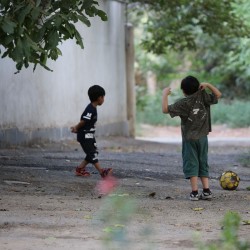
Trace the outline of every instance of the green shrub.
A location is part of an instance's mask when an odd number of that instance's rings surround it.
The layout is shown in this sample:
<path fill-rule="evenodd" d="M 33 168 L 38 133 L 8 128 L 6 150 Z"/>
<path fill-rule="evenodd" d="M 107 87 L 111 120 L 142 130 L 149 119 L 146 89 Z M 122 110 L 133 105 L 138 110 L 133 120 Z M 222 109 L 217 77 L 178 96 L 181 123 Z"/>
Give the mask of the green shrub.
<path fill-rule="evenodd" d="M 213 105 L 211 109 L 212 111 L 212 122 L 216 124 L 226 124 L 230 127 L 249 127 L 250 125 L 250 101 L 244 102 L 246 101 L 236 100 L 229 103 L 224 102 L 222 101 L 217 105 Z"/>
<path fill-rule="evenodd" d="M 162 95 L 161 91 L 159 91 L 154 95 L 150 95 L 144 92 L 144 95 L 137 95 L 137 123 L 144 123 L 154 125 L 176 126 L 180 125 L 180 118 L 176 117 L 177 118 L 172 118 L 168 115 L 162 113 Z M 169 98 L 172 103 L 177 98 L 179 97 L 175 96 L 174 96 Z M 142 94 L 142 92 L 140 89 L 140 94 Z"/>
<path fill-rule="evenodd" d="M 225 215 L 222 224 L 222 230 L 223 230 L 219 241 L 218 242 L 207 245 L 204 244 L 200 242 L 198 244 L 199 250 L 248 250 L 250 246 L 248 242 L 239 239 L 238 236 L 238 232 L 240 224 L 240 217 L 238 213 L 229 211 Z"/>
<path fill-rule="evenodd" d="M 172 118 L 168 115 L 162 113 L 162 92 L 158 91 L 155 95 L 151 95 L 147 94 L 146 89 L 142 87 L 137 89 L 137 123 L 142 123 L 154 125 L 175 126 L 180 126 L 180 118 Z M 212 124 L 225 124 L 229 126 L 234 128 L 239 127 L 250 127 L 250 101 L 236 100 L 229 102 L 225 100 L 220 100 L 217 105 L 211 105 Z M 176 91 L 173 96 L 169 96 L 169 102 L 170 104 L 174 102 L 179 98 L 183 97 L 180 92 Z"/>

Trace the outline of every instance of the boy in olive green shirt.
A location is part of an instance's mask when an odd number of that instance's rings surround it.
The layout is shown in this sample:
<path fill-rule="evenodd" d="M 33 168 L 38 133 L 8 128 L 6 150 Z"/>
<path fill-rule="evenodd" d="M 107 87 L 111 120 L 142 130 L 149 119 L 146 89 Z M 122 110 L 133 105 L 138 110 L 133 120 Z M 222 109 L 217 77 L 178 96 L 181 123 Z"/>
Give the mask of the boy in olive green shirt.
<path fill-rule="evenodd" d="M 216 104 L 221 96 L 221 92 L 210 83 L 200 83 L 194 76 L 188 76 L 181 81 L 181 88 L 185 96 L 186 97 L 169 106 L 168 102 L 168 96 L 171 92 L 170 87 L 163 89 L 162 104 L 162 109 L 163 113 L 168 113 L 172 117 L 179 116 L 181 119 L 182 145 L 183 170 L 185 177 L 190 180 L 192 191 L 190 194 L 190 200 L 195 201 L 202 199 L 208 200 L 212 198 L 212 194 L 209 188 L 209 167 L 207 162 L 208 144 L 207 135 L 211 130 L 210 105 Z M 203 190 L 199 198 L 198 189 L 198 176 L 201 179 Z M 207 88 L 213 93 L 208 94 L 205 90 Z"/>

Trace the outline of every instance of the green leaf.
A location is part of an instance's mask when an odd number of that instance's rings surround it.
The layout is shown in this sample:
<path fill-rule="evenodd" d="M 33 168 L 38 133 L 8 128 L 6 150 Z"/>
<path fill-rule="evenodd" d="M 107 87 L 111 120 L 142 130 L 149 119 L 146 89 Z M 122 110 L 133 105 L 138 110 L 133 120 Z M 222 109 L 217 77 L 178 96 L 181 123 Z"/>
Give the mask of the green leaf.
<path fill-rule="evenodd" d="M 57 52 L 57 54 L 61 56 L 62 54 L 61 50 L 58 48 L 56 48 Z"/>
<path fill-rule="evenodd" d="M 23 65 L 23 62 L 20 62 L 16 64 L 16 68 L 18 71 L 22 69 Z"/>
<path fill-rule="evenodd" d="M 59 33 L 63 34 L 64 35 L 63 39 L 66 40 L 70 38 L 72 36 L 69 32 L 64 26 L 60 26 L 59 29 Z"/>
<path fill-rule="evenodd" d="M 13 41 L 14 37 L 13 35 L 9 35 L 5 37 L 4 37 L 3 41 L 3 45 L 6 46 L 10 44 L 8 43 L 11 43 Z"/>
<path fill-rule="evenodd" d="M 21 38 L 18 38 L 16 46 L 13 50 L 11 54 L 11 55 L 14 60 L 14 61 L 21 62 L 22 62 L 23 58 L 23 47 Z"/>
<path fill-rule="evenodd" d="M 40 7 L 36 7 L 32 9 L 31 13 L 31 17 L 33 21 L 36 21 L 41 14 L 41 8 Z"/>
<path fill-rule="evenodd" d="M 1 58 L 3 58 L 7 56 L 8 54 L 9 56 L 9 51 L 8 50 L 4 52 Z"/>
<path fill-rule="evenodd" d="M 21 25 L 23 23 L 25 18 L 30 12 L 33 7 L 31 4 L 28 4 L 24 9 L 19 12 L 18 19 L 19 25 Z"/>
<path fill-rule="evenodd" d="M 25 34 L 25 38 L 29 44 L 30 47 L 35 51 L 41 51 L 41 49 L 39 45 L 30 38 L 28 34 Z"/>
<path fill-rule="evenodd" d="M 77 15 L 78 19 L 83 23 L 89 27 L 91 26 L 91 24 L 87 17 L 82 14 L 83 15 Z"/>
<path fill-rule="evenodd" d="M 75 37 L 77 41 L 77 45 L 78 43 L 83 50 L 84 47 L 81 35 L 79 33 L 76 29 L 75 32 Z"/>
<path fill-rule="evenodd" d="M 55 15 L 54 20 L 53 18 L 54 24 L 57 28 L 58 27 L 60 26 L 62 22 L 62 18 L 58 15 Z"/>
<path fill-rule="evenodd" d="M 28 68 L 29 66 L 28 58 L 27 60 L 26 58 L 24 62 L 25 68 Z"/>
<path fill-rule="evenodd" d="M 46 43 L 46 48 L 49 49 L 54 48 L 58 45 L 59 41 L 59 37 L 57 32 L 58 31 L 54 30 L 49 34 L 48 41 L 47 45 Z"/>
<path fill-rule="evenodd" d="M 59 56 L 58 53 L 57 49 L 52 49 L 49 54 L 49 56 L 48 54 L 49 58 L 51 58 L 53 60 L 57 60 L 58 56 Z"/>
<path fill-rule="evenodd" d="M 65 27 L 69 34 L 70 34 L 70 38 L 73 38 L 74 31 L 75 29 L 74 25 L 69 23 L 65 23 Z"/>
<path fill-rule="evenodd" d="M 46 29 L 44 26 L 40 28 L 37 28 L 31 35 L 32 41 L 33 39 L 36 43 L 40 43 L 44 38 L 44 36 Z"/>
<path fill-rule="evenodd" d="M 25 57 L 29 58 L 31 54 L 30 45 L 29 40 L 27 39 L 23 39 L 23 45 L 22 43 L 23 48 L 23 52 Z"/>
<path fill-rule="evenodd" d="M 11 21 L 9 18 L 5 18 L 2 25 L 2 29 L 5 33 L 9 34 L 13 34 L 14 33 L 14 29 L 15 29 L 17 25 L 16 23 Z"/>
<path fill-rule="evenodd" d="M 102 22 L 103 21 L 107 21 L 108 20 L 108 16 L 107 15 L 104 11 L 100 10 L 98 10 L 97 13 L 98 16 L 101 17 Z"/>
<path fill-rule="evenodd" d="M 40 57 L 40 60 L 42 64 L 46 65 L 48 56 L 46 53 L 42 53 Z"/>

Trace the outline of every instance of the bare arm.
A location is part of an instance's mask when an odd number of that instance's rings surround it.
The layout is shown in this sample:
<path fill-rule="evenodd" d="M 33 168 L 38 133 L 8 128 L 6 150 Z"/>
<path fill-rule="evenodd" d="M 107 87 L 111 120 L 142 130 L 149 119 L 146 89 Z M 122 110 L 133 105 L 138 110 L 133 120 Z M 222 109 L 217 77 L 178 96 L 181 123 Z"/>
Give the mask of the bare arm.
<path fill-rule="evenodd" d="M 83 127 L 85 122 L 83 121 L 85 120 L 81 120 L 77 125 L 71 127 L 71 132 L 73 133 L 77 133 L 80 128 Z"/>
<path fill-rule="evenodd" d="M 200 86 L 201 89 L 203 89 L 207 88 L 211 90 L 211 91 L 217 98 L 218 99 L 221 97 L 222 93 L 215 87 L 211 84 L 209 83 L 201 83 Z"/>
<path fill-rule="evenodd" d="M 168 95 L 172 94 L 171 93 L 171 88 L 167 87 L 169 88 L 165 88 L 163 91 L 162 98 L 162 112 L 164 113 L 168 113 Z"/>

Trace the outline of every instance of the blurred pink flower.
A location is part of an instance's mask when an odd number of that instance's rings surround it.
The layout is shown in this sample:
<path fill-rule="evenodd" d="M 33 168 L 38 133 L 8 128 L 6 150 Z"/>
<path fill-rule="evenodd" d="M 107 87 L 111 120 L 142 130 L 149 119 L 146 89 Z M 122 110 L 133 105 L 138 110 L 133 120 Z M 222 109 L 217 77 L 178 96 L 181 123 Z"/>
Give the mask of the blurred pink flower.
<path fill-rule="evenodd" d="M 97 191 L 101 194 L 106 195 L 110 193 L 115 189 L 118 184 L 117 179 L 115 177 L 111 176 L 108 176 L 98 182 L 96 188 Z"/>

